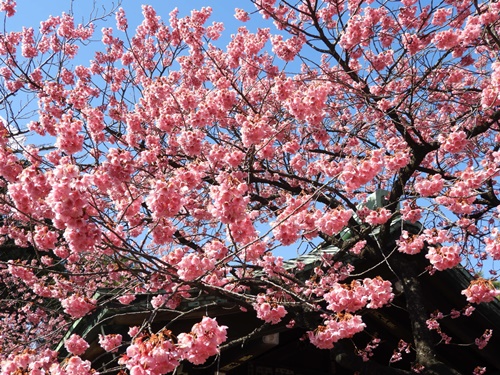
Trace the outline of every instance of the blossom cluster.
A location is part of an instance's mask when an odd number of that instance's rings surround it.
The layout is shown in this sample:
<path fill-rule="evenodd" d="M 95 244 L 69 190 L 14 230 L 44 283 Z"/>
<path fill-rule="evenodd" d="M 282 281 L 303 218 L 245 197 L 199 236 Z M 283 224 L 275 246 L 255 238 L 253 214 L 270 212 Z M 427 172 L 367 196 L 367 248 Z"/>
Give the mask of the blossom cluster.
<path fill-rule="evenodd" d="M 259 319 L 261 319 L 268 323 L 275 324 L 279 323 L 282 319 L 287 313 L 287 312 L 283 305 L 280 305 L 275 299 L 264 294 L 260 294 L 256 296 L 256 301 L 253 305 Z"/>
<path fill-rule="evenodd" d="M 423 249 L 425 244 L 423 236 L 412 235 L 405 230 L 403 230 L 399 240 L 397 239 L 398 251 L 411 255 L 419 253 Z"/>
<path fill-rule="evenodd" d="M 11 358 L 0 362 L 0 375 L 14 375 L 22 373 L 37 375 L 47 374 L 60 375 L 99 375 L 99 372 L 92 369 L 90 361 L 84 360 L 77 356 L 71 356 L 61 364 L 57 360 L 57 352 L 50 350 L 44 350 L 40 352 L 32 350 L 27 350 L 19 354 L 11 356 Z"/>
<path fill-rule="evenodd" d="M 346 315 L 341 315 L 336 319 L 329 319 L 324 322 L 324 325 L 319 326 L 315 331 L 309 331 L 308 334 L 309 339 L 312 344 L 321 349 L 331 349 L 337 341 L 345 338 L 349 338 L 362 331 L 366 326 L 359 315 L 344 314 Z"/>
<path fill-rule="evenodd" d="M 85 340 L 78 335 L 76 334 L 72 334 L 69 338 L 65 340 L 64 345 L 67 351 L 72 354 L 76 356 L 78 356 L 84 354 L 87 349 L 88 349 L 89 345 Z"/>
<path fill-rule="evenodd" d="M 425 257 L 427 258 L 435 269 L 441 271 L 447 269 L 452 268 L 456 266 L 460 263 L 461 259 L 460 255 L 462 252 L 458 245 L 446 246 L 437 246 L 428 246 L 428 252 Z"/>
<path fill-rule="evenodd" d="M 172 371 L 178 366 L 179 362 L 185 359 L 195 364 L 203 364 L 209 357 L 218 353 L 218 346 L 226 340 L 226 333 L 227 327 L 218 325 L 216 320 L 205 316 L 200 323 L 196 323 L 192 328 L 191 333 L 182 333 L 177 336 L 177 343 L 174 342 L 174 337 L 170 331 L 164 330 L 157 334 L 145 335 L 140 335 L 135 338 L 132 344 L 127 348 L 126 353 L 118 362 L 124 365 L 129 369 L 131 375 L 160 375 L 168 373 Z"/>
<path fill-rule="evenodd" d="M 96 307 L 96 300 L 85 297 L 78 295 L 74 294 L 61 300 L 61 304 L 67 314 L 74 318 L 80 318 L 84 316 Z"/>
<path fill-rule="evenodd" d="M 122 336 L 119 334 L 115 334 L 101 335 L 100 333 L 99 338 L 99 344 L 105 351 L 110 352 L 116 352 L 120 346 L 122 342 Z"/>
<path fill-rule="evenodd" d="M 472 281 L 466 289 L 462 291 L 462 294 L 466 296 L 468 302 L 473 303 L 491 302 L 498 296 L 500 295 L 500 290 L 496 289 L 491 281 L 481 278 Z"/>
<path fill-rule="evenodd" d="M 479 350 L 480 349 L 484 349 L 487 345 L 492 336 L 493 332 L 491 329 L 487 329 L 483 334 L 483 335 L 475 340 L 475 343 Z"/>
<path fill-rule="evenodd" d="M 486 244 L 485 249 L 486 252 L 491 256 L 493 260 L 500 260 L 500 239 L 497 227 L 492 230 L 492 237 L 488 237 L 484 240 Z"/>
<path fill-rule="evenodd" d="M 71 14 L 50 17 L 38 26 L 9 32 L 9 18 L 16 14 L 16 0 L 0 0 L 0 12 L 4 12 L 5 30 L 0 37 L 0 85 L 4 90 L 1 104 L 6 120 L 0 119 L 0 244 L 22 248 L 0 265 L 0 276 L 10 295 L 0 318 L 2 375 L 16 373 L 91 374 L 90 363 L 82 358 L 90 344 L 75 334 L 63 341 L 69 357 L 61 364 L 47 349 L 61 338 L 48 328 L 77 320 L 108 304 L 123 308 L 142 294 L 152 294 L 148 307 L 176 309 L 197 290 L 222 293 L 233 302 L 250 301 L 258 319 L 276 325 L 300 308 L 325 312 L 321 326 L 307 334 L 314 345 L 326 349 L 364 329 L 361 311 L 386 307 L 394 298 L 391 283 L 379 277 L 356 279 L 352 274 L 355 265 L 336 259 L 346 252 L 360 258 L 365 248 L 386 258 L 391 252 L 383 242 L 377 249 L 376 225 L 421 222 L 424 229 L 412 235 L 404 224 L 396 244 L 402 258 L 425 251 L 430 274 L 455 267 L 468 255 L 480 267 L 487 259 L 500 260 L 498 185 L 500 159 L 498 125 L 500 98 L 500 65 L 495 33 L 500 24 L 500 4 L 448 0 L 432 6 L 413 0 L 391 3 L 390 9 L 372 1 L 297 2 L 296 7 L 272 0 L 252 0 L 263 18 L 271 18 L 278 30 L 240 26 L 222 49 L 218 41 L 225 27 L 219 22 L 207 24 L 213 10 L 208 6 L 183 17 L 174 9 L 164 21 L 151 5 L 142 6 L 143 20 L 132 33 L 124 8 L 115 9 L 115 27 L 106 23 L 95 36 L 96 25 L 109 17 L 79 26 Z M 226 328 L 207 316 L 187 333 L 140 334 L 136 328 L 128 348 L 120 335 L 99 335 L 99 345 L 107 352 L 127 351 L 120 361 L 133 375 L 172 372 L 183 359 L 199 365 L 215 354 L 226 337 Z M 470 304 L 452 317 L 472 314 L 474 304 L 493 301 L 500 294 L 487 279 L 477 278 L 462 293 Z M 317 265 L 299 261 L 292 270 L 277 252 L 288 245 L 305 254 L 323 240 L 341 250 L 334 256 L 317 248 Z M 379 188 L 390 191 L 388 207 L 357 208 Z M 46 330 L 47 340 L 36 353 L 16 346 L 32 347 L 36 333 Z M 256 13 L 237 7 L 234 16 L 238 22 L 248 22 Z M 432 317 L 427 324 L 447 342 L 449 338 L 439 329 L 439 316 Z M 111 297 L 91 298 L 95 291 L 110 288 L 118 292 Z M 395 361 L 411 349 L 402 341 L 390 361 Z M 93 59 L 81 59 L 79 55 L 91 42 Z M 378 342 L 374 339 L 361 354 L 366 360 Z M 475 344 L 482 348 L 492 334 L 488 330 Z M 307 55 L 321 50 L 317 60 Z"/>
<path fill-rule="evenodd" d="M 361 282 L 357 280 L 353 280 L 349 285 L 337 283 L 332 286 L 331 290 L 324 295 L 324 299 L 328 304 L 327 308 L 337 313 L 346 312 L 354 312 L 366 307 L 374 309 L 382 307 L 391 302 L 394 296 L 392 292 L 392 284 L 388 281 L 377 277 L 372 279 L 366 278 Z"/>

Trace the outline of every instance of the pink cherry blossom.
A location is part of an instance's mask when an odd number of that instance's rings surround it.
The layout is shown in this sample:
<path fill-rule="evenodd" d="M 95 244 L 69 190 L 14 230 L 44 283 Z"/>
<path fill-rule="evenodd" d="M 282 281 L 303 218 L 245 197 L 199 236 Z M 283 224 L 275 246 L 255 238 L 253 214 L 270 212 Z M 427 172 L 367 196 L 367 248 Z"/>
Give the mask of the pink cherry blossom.
<path fill-rule="evenodd" d="M 170 337 L 171 332 L 167 331 L 163 331 L 158 334 L 155 334 L 148 337 L 144 336 L 139 336 L 135 338 L 132 344 L 126 349 L 126 355 L 119 360 L 119 364 L 125 365 L 131 374 L 142 374 L 161 375 L 172 371 L 179 365 L 179 354 Z"/>
<path fill-rule="evenodd" d="M 487 329 L 481 337 L 476 339 L 475 342 L 475 343 L 479 350 L 480 349 L 484 349 L 488 344 L 488 343 L 492 336 L 493 332 L 491 329 Z"/>
<path fill-rule="evenodd" d="M 343 311 L 354 312 L 366 306 L 369 297 L 366 290 L 359 281 L 353 281 L 350 285 L 338 284 L 334 285 L 330 291 L 324 295 L 325 301 L 329 303 L 327 308 L 338 313 Z"/>
<path fill-rule="evenodd" d="M 437 9 L 434 15 L 432 22 L 433 25 L 439 26 L 443 25 L 446 21 L 447 17 L 451 16 L 451 9 L 443 8 L 439 8 L 441 9 Z"/>
<path fill-rule="evenodd" d="M 2 0 L 2 2 L 0 4 L 0 11 L 2 11 L 6 12 L 7 17 L 13 17 L 16 12 L 15 7 L 16 9 L 16 1 L 12 0 Z"/>
<path fill-rule="evenodd" d="M 367 291 L 370 301 L 367 305 L 368 308 L 375 309 L 380 308 L 386 305 L 391 302 L 394 297 L 392 290 L 392 285 L 390 281 L 384 280 L 380 277 L 378 277 L 371 279 L 366 277 L 363 281 L 363 286 Z"/>
<path fill-rule="evenodd" d="M 127 294 L 129 295 L 123 295 L 119 297 L 118 296 L 118 301 L 123 304 L 125 305 L 129 305 L 132 301 L 134 301 L 136 297 L 132 294 Z"/>
<path fill-rule="evenodd" d="M 415 189 L 416 189 L 418 193 L 425 197 L 432 196 L 441 191 L 444 185 L 444 182 L 440 174 L 432 176 L 432 178 L 418 181 L 415 185 Z"/>
<path fill-rule="evenodd" d="M 91 365 L 90 361 L 86 360 L 82 360 L 79 356 L 73 356 L 65 363 L 64 368 L 64 372 L 68 375 L 89 375 L 96 373 L 91 369 Z"/>
<path fill-rule="evenodd" d="M 431 246 L 428 248 L 428 252 L 425 257 L 427 258 L 435 269 L 440 271 L 451 268 L 455 267 L 459 264 L 461 259 L 460 255 L 462 250 L 456 245 L 451 246 Z"/>
<path fill-rule="evenodd" d="M 204 273 L 212 268 L 214 264 L 214 260 L 209 258 L 204 257 L 200 257 L 196 254 L 191 253 L 184 256 L 178 264 L 178 274 L 181 279 L 188 281 L 193 280 L 203 275 Z"/>
<path fill-rule="evenodd" d="M 354 315 L 346 314 L 337 319 L 325 321 L 325 325 L 320 326 L 313 332 L 308 332 L 308 337 L 312 344 L 321 349 L 329 349 L 333 348 L 335 343 L 341 339 L 349 338 L 360 332 L 366 327 L 359 315 Z"/>
<path fill-rule="evenodd" d="M 447 138 L 442 136 L 438 137 L 438 140 L 443 143 L 443 149 L 448 152 L 455 153 L 462 151 L 466 147 L 467 143 L 467 137 L 465 131 L 461 131 L 455 132 L 449 134 Z"/>
<path fill-rule="evenodd" d="M 69 297 L 61 300 L 61 304 L 67 314 L 74 318 L 80 318 L 84 316 L 91 311 L 96 307 L 96 301 L 88 298 L 73 294 Z"/>
<path fill-rule="evenodd" d="M 264 294 L 260 294 L 256 297 L 256 301 L 253 306 L 257 314 L 257 317 L 267 322 L 272 324 L 276 324 L 282 320 L 282 319 L 287 313 L 286 309 L 276 301 L 272 299 L 267 298 Z"/>
<path fill-rule="evenodd" d="M 425 244 L 424 240 L 425 240 L 422 236 L 412 235 L 408 233 L 408 232 L 404 230 L 399 240 L 397 240 L 398 247 L 398 251 L 405 253 L 410 255 L 419 253 L 423 249 Z"/>
<path fill-rule="evenodd" d="M 16 22 L 16 1 L 0 0 L 5 26 L 0 38 L 0 78 L 3 89 L 0 125 L 0 225 L 2 301 L 0 324 L 2 373 L 90 374 L 94 371 L 87 340 L 69 331 L 102 308 L 121 319 L 137 309 L 151 321 L 135 322 L 128 343 L 108 324 L 98 340 L 110 361 L 108 370 L 120 365 L 126 373 L 154 375 L 172 372 L 185 360 L 197 368 L 219 354 L 232 327 L 219 326 L 213 317 L 216 311 L 236 312 L 284 330 L 307 328 L 309 340 L 318 348 L 329 348 L 367 328 L 354 342 L 359 361 L 352 361 L 350 371 L 363 372 L 362 361 L 377 361 L 377 345 L 385 346 L 390 364 L 413 352 L 411 359 L 397 363 L 403 371 L 425 371 L 420 364 L 437 363 L 453 373 L 454 364 L 436 345 L 459 342 L 444 326 L 444 318 L 477 319 L 472 304 L 494 301 L 498 293 L 492 286 L 498 277 L 494 261 L 500 259 L 498 235 L 500 160 L 498 122 L 500 67 L 495 30 L 500 26 L 500 5 L 495 2 L 446 1 L 434 6 L 418 0 L 405 0 L 388 5 L 373 1 L 277 2 L 273 0 L 253 0 L 228 13 L 238 21 L 222 24 L 218 4 L 187 12 L 176 9 L 165 15 L 150 5 L 143 5 L 141 19 L 131 25 L 129 4 L 89 15 L 80 14 L 80 7 L 31 24 L 28 18 Z M 394 299 L 393 281 L 406 279 L 406 270 L 438 283 L 444 275 L 438 271 L 459 272 L 462 263 L 472 275 L 479 275 L 463 293 L 469 305 L 422 317 L 441 341 L 429 341 L 427 351 L 412 347 L 417 328 L 408 326 L 407 336 L 399 343 L 373 324 L 371 309 L 384 309 L 381 314 L 411 314 L 412 302 L 428 312 L 437 310 L 420 292 L 414 300 Z M 483 349 L 492 332 L 466 339 Z M 173 316 L 167 328 L 152 332 L 164 316 Z M 69 355 L 64 360 L 49 349 L 64 345 Z M 181 323 L 198 316 L 201 320 L 190 329 Z M 210 302 L 216 296 L 225 300 L 224 306 Z M 338 344 L 338 359 L 348 353 Z M 429 263 L 416 261 L 422 251 Z"/>
<path fill-rule="evenodd" d="M 480 279 L 473 280 L 468 287 L 468 288 L 462 291 L 462 294 L 466 296 L 468 302 L 475 303 L 490 302 L 494 300 L 499 294 L 500 296 L 500 291 L 495 288 L 491 282 L 482 278 L 478 278 Z"/>
<path fill-rule="evenodd" d="M 84 354 L 87 349 L 88 349 L 89 345 L 85 340 L 78 335 L 74 334 L 72 334 L 64 343 L 66 350 L 72 354 L 78 356 Z"/>
<path fill-rule="evenodd" d="M 366 215 L 364 219 L 368 224 L 373 225 L 381 225 L 386 223 L 390 218 L 392 214 L 390 211 L 384 208 L 379 209 L 375 211 L 375 210 L 370 211 L 367 216 Z"/>
<path fill-rule="evenodd" d="M 486 247 L 485 248 L 486 252 L 491 256 L 493 260 L 500 260 L 500 242 L 498 236 L 498 232 L 497 228 L 494 228 L 492 232 L 492 238 L 485 238 Z"/>
<path fill-rule="evenodd" d="M 182 356 L 190 362 L 194 364 L 204 364 L 208 358 L 219 353 L 218 346 L 226 340 L 227 336 L 227 327 L 218 325 L 215 319 L 204 316 L 200 323 L 195 324 L 189 334 L 182 334 L 178 336 L 178 345 L 183 353 Z"/>
<path fill-rule="evenodd" d="M 35 375 L 49 373 L 55 368 L 60 366 L 57 365 L 57 352 L 48 349 L 37 351 L 30 349 L 28 349 L 9 357 L 9 359 L 0 361 L 0 375 L 12 375 L 24 372 L 28 372 Z"/>
<path fill-rule="evenodd" d="M 449 49 L 457 46 L 459 42 L 459 36 L 455 31 L 451 30 L 446 30 L 436 34 L 433 38 L 433 41 L 439 49 Z"/>
<path fill-rule="evenodd" d="M 339 232 L 346 227 L 349 220 L 352 216 L 352 211 L 339 209 L 333 209 L 335 210 L 330 210 L 320 217 L 316 222 L 316 224 L 321 231 L 328 235 L 333 235 Z"/>
<path fill-rule="evenodd" d="M 120 8 L 117 12 L 115 17 L 116 17 L 117 28 L 122 31 L 125 31 L 128 27 L 128 23 L 127 19 L 125 15 L 125 12 L 123 8 Z"/>
<path fill-rule="evenodd" d="M 122 342 L 122 336 L 119 334 L 110 334 L 106 335 L 99 335 L 99 344 L 105 351 L 110 352 L 116 352 L 120 346 Z"/>
<path fill-rule="evenodd" d="M 235 15 L 234 17 L 238 20 L 242 22 L 245 22 L 250 20 L 250 18 L 248 14 L 245 10 L 238 8 L 236 8 L 235 11 Z"/>

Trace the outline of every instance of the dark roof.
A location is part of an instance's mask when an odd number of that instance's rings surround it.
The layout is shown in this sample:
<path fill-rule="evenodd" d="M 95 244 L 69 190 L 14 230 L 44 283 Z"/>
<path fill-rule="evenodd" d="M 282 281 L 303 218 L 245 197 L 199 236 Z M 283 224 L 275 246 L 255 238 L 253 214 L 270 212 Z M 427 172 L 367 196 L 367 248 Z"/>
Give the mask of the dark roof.
<path fill-rule="evenodd" d="M 203 294 L 194 300 L 183 302 L 181 310 L 198 309 L 180 317 L 178 312 L 161 309 L 153 313 L 150 308 L 150 299 L 154 296 L 143 294 L 130 307 L 118 306 L 100 310 L 76 322 L 68 334 L 78 333 L 91 344 L 84 356 L 98 366 L 111 359 L 98 345 L 98 334 L 121 333 L 126 339 L 129 326 L 141 325 L 146 321 L 151 321 L 152 331 L 160 330 L 166 326 L 175 333 L 187 331 L 205 315 L 216 317 L 219 324 L 228 326 L 228 340 L 246 337 L 263 325 L 253 311 L 243 312 L 239 307 L 225 299 Z M 248 368 L 262 367 L 262 373 L 266 373 L 265 368 L 283 368 L 293 372 L 283 370 L 283 374 L 298 374 L 303 370 L 305 374 L 333 373 L 328 370 L 333 365 L 327 350 L 316 349 L 306 340 L 302 340 L 306 331 L 300 328 L 288 329 L 283 324 L 267 325 L 261 331 L 234 347 L 223 350 L 219 359 L 207 368 L 195 371 L 189 363 L 183 366 L 189 374 L 213 374 L 216 367 L 229 374 L 248 374 Z M 438 345 L 437 350 L 440 360 L 470 373 L 475 366 L 486 366 L 489 370 L 500 369 L 500 357 L 498 353 L 500 342 L 500 302 L 496 300 L 490 303 L 478 305 L 472 317 L 446 318 L 440 321 L 443 331 L 453 338 L 450 345 Z M 371 334 L 376 334 L 382 341 L 373 358 L 387 364 L 400 339 L 411 342 L 410 322 L 404 308 L 404 295 L 398 295 L 391 306 L 376 310 L 367 310 L 363 315 Z M 460 292 L 470 284 L 471 276 L 464 268 L 459 267 L 432 275 L 422 274 L 421 281 L 429 311 L 439 310 L 446 313 L 454 309 L 464 309 L 467 305 L 465 298 Z M 482 335 L 487 328 L 495 332 L 488 346 L 480 351 L 473 341 Z M 371 338 L 367 332 L 356 335 L 353 341 L 362 349 Z M 400 365 L 406 365 L 414 359 L 409 354 Z M 311 265 L 315 257 L 309 256 L 302 260 Z M 338 369 L 334 373 L 343 374 L 342 370 Z M 382 271 L 378 267 L 377 276 Z"/>
<path fill-rule="evenodd" d="M 228 326 L 228 341 L 239 339 L 238 345 L 223 349 L 219 358 L 197 369 L 189 364 L 183 364 L 184 372 L 180 371 L 175 374 L 213 374 L 216 368 L 229 375 L 244 374 L 350 374 L 334 364 L 328 350 L 321 350 L 312 346 L 307 339 L 303 340 L 306 330 L 300 327 L 289 329 L 285 327 L 285 322 L 275 325 L 263 325 L 252 310 L 244 312 L 235 304 L 225 299 L 201 293 L 197 298 L 182 303 L 179 309 L 190 313 L 184 315 L 165 309 L 151 311 L 150 300 L 154 295 L 142 294 L 129 306 L 117 305 L 98 311 L 75 322 L 67 337 L 73 333 L 81 334 L 91 345 L 83 357 L 92 361 L 98 367 L 111 359 L 98 345 L 98 334 L 121 333 L 126 339 L 129 326 L 139 326 L 146 321 L 150 321 L 153 332 L 167 326 L 174 334 L 187 331 L 205 315 L 216 317 L 219 324 Z M 494 369 L 500 369 L 500 302 L 495 299 L 492 303 L 476 305 L 476 310 L 471 317 L 447 318 L 440 320 L 442 330 L 452 338 L 451 343 L 438 345 L 436 350 L 440 360 L 466 373 L 471 373 L 476 366 L 486 366 L 489 374 L 498 374 Z M 363 318 L 367 324 L 367 331 L 360 333 L 347 345 L 357 345 L 351 349 L 362 348 L 376 335 L 382 340 L 372 359 L 387 365 L 400 339 L 412 342 L 409 318 L 405 308 L 404 294 L 398 294 L 390 306 L 375 310 L 365 310 Z M 428 312 L 438 310 L 446 314 L 453 309 L 462 310 L 468 306 L 465 298 L 460 292 L 470 284 L 472 276 L 461 266 L 433 274 L 423 273 L 420 278 Z M 293 269 L 299 260 L 304 266 L 300 274 L 306 277 L 319 262 L 320 257 L 325 254 L 334 254 L 338 252 L 338 247 L 319 247 L 310 253 L 285 262 L 285 268 Z M 397 290 L 397 282 L 391 270 L 384 264 L 376 267 L 365 259 L 353 259 L 358 269 L 368 270 L 363 277 L 380 276 L 393 282 Z M 486 329 L 493 329 L 494 333 L 487 347 L 480 350 L 473 341 L 482 335 Z M 422 254 L 412 256 L 416 267 L 423 269 L 429 264 Z M 413 358 L 412 354 L 408 354 L 393 366 L 409 368 Z M 397 220 L 390 231 L 396 233 L 401 231 L 401 221 Z M 405 229 L 416 232 L 422 229 L 420 225 L 405 225 Z M 311 316 L 317 323 L 321 323 L 320 316 Z M 114 292 L 102 290 L 101 295 Z M 349 233 L 345 232 L 341 235 L 348 237 Z M 61 343 L 58 349 L 64 351 Z"/>

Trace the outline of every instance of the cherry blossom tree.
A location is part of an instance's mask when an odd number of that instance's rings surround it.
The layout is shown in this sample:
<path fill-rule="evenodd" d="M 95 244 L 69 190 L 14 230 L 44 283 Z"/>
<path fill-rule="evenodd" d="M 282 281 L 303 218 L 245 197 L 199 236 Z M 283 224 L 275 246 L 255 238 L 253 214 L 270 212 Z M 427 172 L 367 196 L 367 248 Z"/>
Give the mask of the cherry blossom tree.
<path fill-rule="evenodd" d="M 1 81 L 0 186 L 1 374 L 96 374 L 91 362 L 82 357 L 89 344 L 77 334 L 63 339 L 75 320 L 115 303 L 125 308 L 141 295 L 152 294 L 151 309 L 177 311 L 184 301 L 202 295 L 217 295 L 257 316 L 263 323 L 302 326 L 311 345 L 337 353 L 338 364 L 354 371 L 394 373 L 459 374 L 461 370 L 437 360 L 436 347 L 450 342 L 438 325 L 444 315 L 474 315 L 474 306 L 495 300 L 495 261 L 500 259 L 498 176 L 500 172 L 500 3 L 493 1 L 444 1 L 304 0 L 296 1 L 252 0 L 234 13 L 241 25 L 224 47 L 217 41 L 225 31 L 221 22 L 209 23 L 210 7 L 195 10 L 188 16 L 157 14 L 151 6 L 143 6 L 143 22 L 134 30 L 129 27 L 125 9 L 109 10 L 117 19 L 113 28 L 97 19 L 79 25 L 69 13 L 51 17 L 37 27 L 9 30 L 9 18 L 15 17 L 16 1 L 2 0 L 6 28 L 0 36 Z M 227 344 L 231 328 L 218 324 L 216 316 L 205 316 L 187 332 L 148 331 L 146 326 L 132 328 L 129 337 L 102 335 L 98 341 L 104 350 L 117 354 L 120 368 L 131 375 L 172 373 L 182 360 L 201 365 Z M 394 348 L 393 363 L 410 351 L 416 357 L 412 368 L 401 369 L 371 362 L 369 353 L 377 351 L 374 339 L 356 360 L 345 361 L 345 343 L 371 327 L 363 318 L 366 313 L 392 304 L 399 281 L 412 331 L 412 340 Z M 465 309 L 439 312 L 426 310 L 420 280 L 421 274 L 435 275 L 460 266 L 472 274 L 471 285 L 462 291 Z M 296 258 L 312 252 L 318 260 L 304 279 L 300 260 L 291 268 L 280 255 L 285 248 Z M 266 27 L 251 32 L 244 22 L 263 17 Z M 369 195 L 384 192 L 381 207 L 367 204 Z M 492 334 L 490 330 L 471 344 L 483 348 Z M 68 356 L 64 359 L 54 350 L 62 339 Z M 391 269 L 388 277 L 377 274 L 378 267 Z M 362 264 L 375 264 L 370 277 Z M 322 250 L 335 247 L 335 254 Z"/>

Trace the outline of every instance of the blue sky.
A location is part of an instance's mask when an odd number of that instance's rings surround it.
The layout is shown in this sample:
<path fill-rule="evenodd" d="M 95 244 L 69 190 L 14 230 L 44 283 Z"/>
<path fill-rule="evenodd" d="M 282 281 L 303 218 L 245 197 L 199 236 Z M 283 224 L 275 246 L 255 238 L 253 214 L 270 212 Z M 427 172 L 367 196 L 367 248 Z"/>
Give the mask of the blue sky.
<path fill-rule="evenodd" d="M 215 43 L 223 49 L 230 39 L 231 34 L 236 33 L 237 28 L 244 25 L 251 31 L 255 31 L 259 27 L 273 27 L 272 22 L 263 20 L 259 14 L 254 14 L 250 22 L 242 23 L 234 18 L 234 8 L 239 7 L 255 13 L 255 8 L 250 1 L 200 0 L 153 0 L 147 1 L 123 0 L 121 6 L 125 9 L 129 23 L 129 34 L 133 35 L 136 26 L 142 21 L 141 6 L 144 2 L 151 5 L 156 9 L 158 15 L 168 23 L 169 14 L 175 7 L 179 8 L 179 17 L 188 15 L 192 9 L 199 9 L 206 5 L 213 8 L 212 16 L 209 22 L 218 21 L 223 22 L 226 29 L 221 39 Z M 59 15 L 63 12 L 73 12 L 76 23 L 87 23 L 93 13 L 94 17 L 101 17 L 110 12 L 118 2 L 111 0 L 17 0 L 17 13 L 14 17 L 7 19 L 6 27 L 7 31 L 16 31 L 21 30 L 23 26 L 30 26 L 37 29 L 41 21 L 45 20 L 51 15 Z M 99 40 L 101 35 L 99 30 L 105 26 L 115 26 L 114 15 L 106 19 L 97 22 L 97 30 L 93 39 Z M 79 58 L 80 62 L 84 63 L 93 58 L 92 48 L 87 50 L 81 49 Z M 116 36 L 123 36 L 121 32 L 116 32 Z M 489 263 L 485 269 L 493 268 Z M 290 256 L 296 256 L 294 250 Z M 0 111 L 0 116 L 5 114 Z"/>
<path fill-rule="evenodd" d="M 117 8 L 117 4 L 125 10 L 129 26 L 128 33 L 129 37 L 134 36 L 136 27 L 143 21 L 142 8 L 143 4 L 151 5 L 164 22 L 168 25 L 169 14 L 175 7 L 179 9 L 179 18 L 190 14 L 193 9 L 200 9 L 208 6 L 213 9 L 211 18 L 207 21 L 207 26 L 215 22 L 223 22 L 225 29 L 218 41 L 212 41 L 215 45 L 224 50 L 239 27 L 244 26 L 251 32 L 256 32 L 258 28 L 271 28 L 272 33 L 284 33 L 275 28 L 271 20 L 264 20 L 250 0 L 245 1 L 183 0 L 152 0 L 148 1 L 122 0 L 120 5 L 119 1 L 107 0 L 17 0 L 16 16 L 7 19 L 4 26 L 6 31 L 21 31 L 23 27 L 33 27 L 36 33 L 42 21 L 47 20 L 50 15 L 57 16 L 64 12 L 73 14 L 76 24 L 87 24 L 90 19 L 95 19 L 96 30 L 91 40 L 100 42 L 86 48 L 81 48 L 73 63 L 87 65 L 94 57 L 94 50 L 102 50 L 101 37 L 101 28 L 106 27 L 111 27 L 115 30 L 113 34 L 120 38 L 124 38 L 124 33 L 116 29 L 116 23 L 114 15 L 103 17 Z M 236 7 L 245 9 L 251 16 L 251 20 L 244 23 L 235 19 L 234 15 Z M 271 48 L 269 43 L 267 47 L 270 53 Z M 296 65 L 297 70 L 300 65 Z"/>
<path fill-rule="evenodd" d="M 120 6 L 126 10 L 129 26 L 133 30 L 142 21 L 141 4 L 152 5 L 162 19 L 168 21 L 169 14 L 174 8 L 178 8 L 181 16 L 188 15 L 192 9 L 198 9 L 208 6 L 212 7 L 213 11 L 210 22 L 215 21 L 223 22 L 227 28 L 222 39 L 227 41 L 232 33 L 236 32 L 237 27 L 244 25 L 233 17 L 235 7 L 243 8 L 252 13 L 256 9 L 250 1 L 243 2 L 204 0 L 154 0 L 146 1 L 124 0 Z M 31 26 L 36 29 L 41 21 L 46 19 L 51 15 L 59 15 L 63 12 L 68 12 L 72 9 L 76 23 L 87 22 L 92 10 L 101 16 L 116 6 L 117 2 L 110 0 L 96 0 L 93 8 L 93 0 L 39 0 L 35 1 L 29 0 L 18 0 L 16 16 L 8 20 L 7 26 L 8 30 L 19 30 L 24 26 Z M 257 27 L 272 27 L 272 22 L 264 22 L 259 14 L 255 14 L 250 21 L 244 24 L 251 30 Z M 114 27 L 114 16 L 107 19 Z M 98 23 L 99 30 L 106 23 Z"/>
<path fill-rule="evenodd" d="M 143 21 L 141 8 L 142 4 L 152 5 L 160 17 L 168 24 L 169 14 L 174 8 L 179 8 L 179 17 L 189 15 L 191 10 L 209 6 L 213 8 L 212 15 L 207 25 L 215 21 L 224 23 L 225 30 L 220 39 L 214 43 L 224 49 L 239 27 L 244 26 L 254 33 L 258 27 L 270 27 L 273 33 L 277 31 L 270 20 L 264 21 L 261 15 L 256 12 L 253 4 L 249 1 L 244 1 L 183 0 L 160 0 L 146 1 L 124 0 L 120 6 L 125 10 L 129 25 L 128 35 L 133 36 L 136 26 Z M 92 18 L 100 18 L 107 14 L 116 7 L 116 1 L 108 0 L 51 0 L 17 0 L 16 14 L 13 18 L 8 18 L 5 27 L 7 31 L 20 31 L 23 27 L 33 27 L 36 33 L 41 21 L 47 20 L 50 15 L 56 16 L 64 12 L 73 14 L 76 24 L 86 24 Z M 96 31 L 92 39 L 97 41 L 101 40 L 101 27 L 112 27 L 116 30 L 113 34 L 121 38 L 125 34 L 115 29 L 115 18 L 113 14 L 105 19 L 96 21 Z M 298 251 L 305 252 L 305 245 L 300 246 L 297 250 L 298 243 L 292 246 L 283 247 L 275 251 L 275 255 L 281 255 L 287 258 L 296 257 Z M 87 65 L 89 60 L 93 59 L 94 46 L 89 46 L 89 48 L 80 48 L 79 55 L 72 63 Z M 243 23 L 234 18 L 234 11 L 236 7 L 242 8 L 253 14 L 250 21 Z M 261 226 L 259 229 L 262 235 L 270 228 Z M 95 46 L 98 50 L 102 45 L 98 42 Z M 28 144 L 33 142 L 33 138 L 29 138 Z"/>

